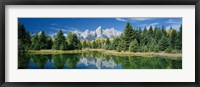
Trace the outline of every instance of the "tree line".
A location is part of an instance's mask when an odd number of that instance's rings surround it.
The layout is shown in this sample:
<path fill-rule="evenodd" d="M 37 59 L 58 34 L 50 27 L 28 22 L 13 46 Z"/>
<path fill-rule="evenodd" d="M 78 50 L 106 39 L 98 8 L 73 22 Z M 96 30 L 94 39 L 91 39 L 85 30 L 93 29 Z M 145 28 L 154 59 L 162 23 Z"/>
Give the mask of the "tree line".
<path fill-rule="evenodd" d="M 127 22 L 123 33 L 119 36 L 115 38 L 109 39 L 110 38 L 105 39 L 101 38 L 96 38 L 98 39 L 87 41 L 89 40 L 79 40 L 76 34 L 72 33 L 73 32 L 68 32 L 66 38 L 64 35 L 62 31 L 63 30 L 59 30 L 56 35 L 55 38 L 48 37 L 48 35 L 46 35 L 44 31 L 42 31 L 36 34 L 32 37 L 31 37 L 29 32 L 26 29 L 23 24 L 18 23 L 18 51 L 20 52 L 24 52 L 28 50 L 39 50 L 44 49 L 65 50 L 71 50 L 89 48 L 94 48 L 110 50 L 115 50 L 119 52 L 123 51 L 138 52 L 156 52 L 163 51 L 171 53 L 181 52 L 182 48 L 182 24 L 179 29 L 180 30 L 175 30 L 171 26 L 169 30 L 166 30 L 164 25 L 161 27 L 154 27 L 150 26 L 147 30 L 146 26 L 144 29 L 138 28 L 133 28 L 131 24 Z"/>

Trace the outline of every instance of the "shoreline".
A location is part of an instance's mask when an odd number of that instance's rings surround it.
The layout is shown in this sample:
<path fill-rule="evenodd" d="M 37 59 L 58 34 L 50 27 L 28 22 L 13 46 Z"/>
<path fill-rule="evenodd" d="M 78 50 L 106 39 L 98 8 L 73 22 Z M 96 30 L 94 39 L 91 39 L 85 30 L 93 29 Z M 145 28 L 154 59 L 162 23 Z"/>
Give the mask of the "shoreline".
<path fill-rule="evenodd" d="M 90 52 L 95 51 L 101 52 L 107 55 L 122 56 L 136 56 L 151 57 L 168 57 L 174 59 L 182 59 L 182 53 L 174 53 L 176 54 L 161 52 L 155 52 L 157 53 L 153 52 L 128 52 L 130 51 L 122 52 L 118 52 L 114 50 L 97 49 L 83 49 L 81 50 L 65 50 L 67 51 L 59 50 L 30 50 L 26 53 L 31 54 L 71 54 L 82 53 L 86 53 Z"/>

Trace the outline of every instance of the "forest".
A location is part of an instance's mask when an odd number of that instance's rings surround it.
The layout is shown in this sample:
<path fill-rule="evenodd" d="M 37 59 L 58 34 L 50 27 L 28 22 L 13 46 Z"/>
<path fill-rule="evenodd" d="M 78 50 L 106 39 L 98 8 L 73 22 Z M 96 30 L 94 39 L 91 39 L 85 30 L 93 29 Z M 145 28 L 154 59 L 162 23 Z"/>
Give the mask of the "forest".
<path fill-rule="evenodd" d="M 18 53 L 22 53 L 26 52 L 30 50 L 64 50 L 62 51 L 69 50 L 73 50 L 92 49 L 102 49 L 111 50 L 119 52 L 127 52 L 125 51 L 134 52 L 156 52 L 177 53 L 181 53 L 182 51 L 182 24 L 179 29 L 180 30 L 173 29 L 173 27 L 171 27 L 167 30 L 164 25 L 160 27 L 154 26 L 156 27 L 150 26 L 147 30 L 147 26 L 143 29 L 139 27 L 140 28 L 133 28 L 131 24 L 127 22 L 124 29 L 123 33 L 119 36 L 115 38 L 98 38 L 94 40 L 78 40 L 77 35 L 71 32 L 67 32 L 67 36 L 64 36 L 63 30 L 59 30 L 55 38 L 52 38 L 45 33 L 44 31 L 40 31 L 40 32 L 32 36 L 31 35 L 29 31 L 27 30 L 23 24 L 18 23 Z"/>

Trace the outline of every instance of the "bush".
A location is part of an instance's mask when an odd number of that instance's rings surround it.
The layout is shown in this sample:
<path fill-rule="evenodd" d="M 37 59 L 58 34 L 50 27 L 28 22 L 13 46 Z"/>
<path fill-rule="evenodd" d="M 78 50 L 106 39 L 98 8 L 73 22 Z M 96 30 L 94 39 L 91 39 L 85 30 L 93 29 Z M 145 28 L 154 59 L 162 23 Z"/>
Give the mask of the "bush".
<path fill-rule="evenodd" d="M 38 43 L 36 43 L 33 49 L 36 50 L 40 50 L 40 44 Z"/>
<path fill-rule="evenodd" d="M 67 42 L 63 42 L 60 47 L 60 50 L 67 50 Z"/>
<path fill-rule="evenodd" d="M 159 48 L 157 44 L 154 48 L 154 52 L 159 52 Z"/>
<path fill-rule="evenodd" d="M 166 49 L 165 50 L 166 53 L 171 53 L 172 51 L 172 49 L 170 48 L 168 48 Z"/>
<path fill-rule="evenodd" d="M 171 48 L 168 48 L 164 51 L 167 53 L 178 53 L 178 50 L 175 50 Z"/>
<path fill-rule="evenodd" d="M 121 50 L 119 46 L 117 48 L 117 52 L 121 52 Z"/>
<path fill-rule="evenodd" d="M 146 45 L 142 45 L 144 46 L 141 46 L 141 52 L 148 52 L 148 49 Z"/>
<path fill-rule="evenodd" d="M 172 53 L 174 53 L 174 54 L 179 52 L 176 50 L 172 50 L 171 54 Z"/>

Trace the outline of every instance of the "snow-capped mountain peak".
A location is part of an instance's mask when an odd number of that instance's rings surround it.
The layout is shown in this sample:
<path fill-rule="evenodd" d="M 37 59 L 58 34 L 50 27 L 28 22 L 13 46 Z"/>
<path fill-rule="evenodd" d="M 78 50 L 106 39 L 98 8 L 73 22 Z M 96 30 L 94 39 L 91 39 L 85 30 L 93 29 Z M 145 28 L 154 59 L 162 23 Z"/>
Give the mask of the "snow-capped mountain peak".
<path fill-rule="evenodd" d="M 86 30 L 82 32 L 77 30 L 71 31 L 69 31 L 77 35 L 78 39 L 83 40 L 94 40 L 98 38 L 114 38 L 118 36 L 123 32 L 119 31 L 118 31 L 114 28 L 112 28 L 102 29 L 102 27 L 100 26 L 96 28 L 97 29 L 93 31 L 91 30 L 86 29 Z M 55 37 L 55 34 L 57 33 L 55 33 L 49 36 L 54 37 Z"/>

